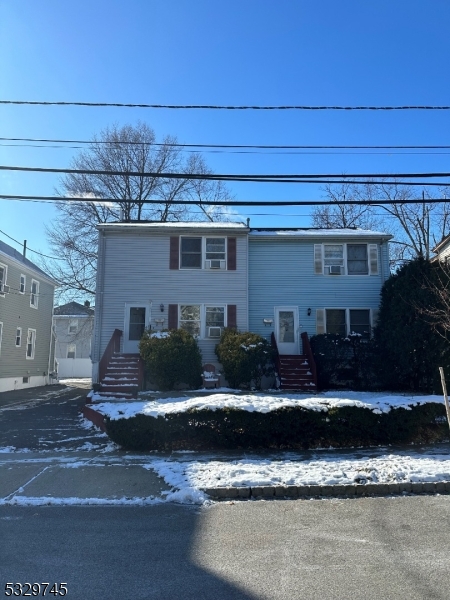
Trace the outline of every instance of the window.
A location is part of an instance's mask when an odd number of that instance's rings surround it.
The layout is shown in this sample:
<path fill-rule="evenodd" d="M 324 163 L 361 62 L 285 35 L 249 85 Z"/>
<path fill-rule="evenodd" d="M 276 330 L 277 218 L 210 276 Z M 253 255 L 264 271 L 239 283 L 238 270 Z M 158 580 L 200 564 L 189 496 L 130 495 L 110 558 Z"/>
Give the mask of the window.
<path fill-rule="evenodd" d="M 22 328 L 20 327 L 19 326 L 16 330 L 16 341 L 15 343 L 16 347 L 20 347 L 21 346 L 22 332 Z"/>
<path fill-rule="evenodd" d="M 364 339 L 370 339 L 373 327 L 377 321 L 378 310 L 374 309 L 316 309 L 316 333 L 321 334 L 326 333 L 339 335 L 345 337 L 351 334 L 359 334 Z"/>
<path fill-rule="evenodd" d="M 73 334 L 77 333 L 78 329 L 78 320 L 76 319 L 69 321 L 69 325 L 68 332 L 69 334 Z"/>
<path fill-rule="evenodd" d="M 348 275 L 367 275 L 369 272 L 368 265 L 367 244 L 347 244 L 347 269 Z"/>
<path fill-rule="evenodd" d="M 187 331 L 195 337 L 200 337 L 201 315 L 201 309 L 200 305 L 180 305 L 179 310 L 180 310 L 179 321 L 179 327 Z"/>
<path fill-rule="evenodd" d="M 354 333 L 359 334 L 365 339 L 369 339 L 371 335 L 370 316 L 370 310 L 350 310 L 350 325 L 349 332 L 350 334 Z"/>
<path fill-rule="evenodd" d="M 180 268 L 199 269 L 205 268 L 208 269 L 226 269 L 226 238 L 223 237 L 219 238 L 209 237 L 205 238 L 199 237 L 181 237 L 180 252 Z"/>
<path fill-rule="evenodd" d="M 314 244 L 314 273 L 324 275 L 377 275 L 379 271 L 378 264 L 378 244 L 364 244 L 360 243 L 354 244 Z"/>
<path fill-rule="evenodd" d="M 32 278 L 31 285 L 30 302 L 30 306 L 37 309 L 38 307 L 39 286 L 39 282 L 33 279 Z"/>
<path fill-rule="evenodd" d="M 326 309 L 326 333 L 337 334 L 346 337 L 346 309 Z"/>
<path fill-rule="evenodd" d="M 67 358 L 70 359 L 75 359 L 76 357 L 76 344 L 68 344 L 67 347 Z"/>
<path fill-rule="evenodd" d="M 28 329 L 27 341 L 26 358 L 29 359 L 34 359 L 35 355 L 36 332 L 36 330 L 32 329 Z"/>
<path fill-rule="evenodd" d="M 129 326 L 128 339 L 131 341 L 138 341 L 142 338 L 145 329 L 146 309 L 145 307 L 130 307 L 129 312 Z"/>
<path fill-rule="evenodd" d="M 218 338 L 221 336 L 223 329 L 225 325 L 225 307 L 220 307 L 206 306 L 205 311 L 206 337 L 213 337 Z"/>
<path fill-rule="evenodd" d="M 20 285 L 19 290 L 20 294 L 24 294 L 25 293 L 26 283 L 26 276 L 23 274 L 21 274 L 20 277 Z"/>
<path fill-rule="evenodd" d="M 5 295 L 5 287 L 7 279 L 7 266 L 3 264 L 0 264 L 0 295 L 3 296 Z"/>
<path fill-rule="evenodd" d="M 180 264 L 181 268 L 196 268 L 200 269 L 202 265 L 202 238 L 193 238 L 181 237 L 181 262 Z"/>

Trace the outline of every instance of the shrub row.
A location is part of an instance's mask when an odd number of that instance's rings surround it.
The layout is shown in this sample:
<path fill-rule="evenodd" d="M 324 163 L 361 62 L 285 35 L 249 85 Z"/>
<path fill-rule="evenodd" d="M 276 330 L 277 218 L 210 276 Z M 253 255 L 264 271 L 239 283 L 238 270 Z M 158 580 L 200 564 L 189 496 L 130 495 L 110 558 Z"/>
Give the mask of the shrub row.
<path fill-rule="evenodd" d="M 172 414 L 156 418 L 139 414 L 131 419 L 106 420 L 106 430 L 109 437 L 125 449 L 146 451 L 154 450 L 253 449 L 303 449 L 325 447 L 340 447 L 433 442 L 448 439 L 448 426 L 446 422 L 444 406 L 435 402 L 414 406 L 410 409 L 396 408 L 387 413 L 376 414 L 371 409 L 356 407 L 341 407 L 331 409 L 327 412 L 309 410 L 298 407 L 288 407 L 267 413 L 250 412 L 239 409 L 226 409 L 214 410 L 204 409 Z"/>

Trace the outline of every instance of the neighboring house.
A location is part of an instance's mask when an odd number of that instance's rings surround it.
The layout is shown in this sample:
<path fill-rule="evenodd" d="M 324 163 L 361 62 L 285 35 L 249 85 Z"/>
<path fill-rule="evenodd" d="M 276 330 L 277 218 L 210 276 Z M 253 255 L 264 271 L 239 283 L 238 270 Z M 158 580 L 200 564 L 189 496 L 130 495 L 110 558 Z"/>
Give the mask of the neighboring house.
<path fill-rule="evenodd" d="M 338 333 L 345 336 L 354 331 L 368 338 L 376 321 L 382 285 L 389 276 L 388 241 L 392 236 L 383 233 L 354 229 L 252 229 L 249 234 L 249 325 L 251 331 L 267 336 L 269 331 L 274 331 L 280 354 L 297 354 L 301 352 L 301 343 L 298 332 L 306 332 L 310 336 L 322 333 Z"/>
<path fill-rule="evenodd" d="M 301 371 L 305 385 L 315 385 L 307 377 L 314 378 L 304 356 L 301 334 L 338 333 L 345 335 L 354 332 L 368 338 L 376 321 L 382 284 L 389 277 L 388 242 L 391 236 L 383 233 L 352 229 L 327 230 L 313 229 L 252 229 L 237 223 L 116 223 L 99 225 L 99 249 L 96 308 L 92 355 L 94 381 L 103 380 L 98 366 L 115 329 L 123 331 L 120 349 L 129 354 L 138 353 L 138 343 L 144 329 L 150 327 L 154 330 L 182 327 L 197 335 L 204 363 L 218 364 L 214 349 L 224 327 L 233 327 L 258 333 L 277 343 L 279 355 L 290 357 L 289 371 Z M 293 387 L 299 385 L 298 377 L 291 382 Z"/>
<path fill-rule="evenodd" d="M 224 327 L 236 327 L 242 330 L 248 330 L 248 273 L 247 269 L 248 227 L 238 223 L 154 223 L 137 222 L 133 223 L 111 223 L 99 225 L 99 248 L 93 343 L 92 348 L 93 382 L 104 379 L 100 362 L 115 330 L 124 331 L 120 341 L 121 351 L 130 354 L 138 353 L 138 344 L 144 330 L 150 327 L 154 330 L 182 327 L 197 335 L 204 363 L 217 363 L 214 349 Z"/>
<path fill-rule="evenodd" d="M 53 300 L 56 283 L 47 274 L 16 250 L 0 240 L 0 391 L 4 391 L 44 385 L 54 382 L 54 340 L 52 332 Z"/>
<path fill-rule="evenodd" d="M 447 264 L 450 262 L 450 234 L 445 237 L 433 248 L 433 252 L 437 255 L 433 257 L 431 259 L 432 262 L 441 261 Z"/>
<path fill-rule="evenodd" d="M 88 301 L 83 305 L 73 301 L 55 308 L 54 313 L 55 351 L 55 357 L 58 363 L 58 378 L 86 378 L 92 376 L 91 347 L 91 341 L 94 318 L 94 311 L 89 305 Z"/>

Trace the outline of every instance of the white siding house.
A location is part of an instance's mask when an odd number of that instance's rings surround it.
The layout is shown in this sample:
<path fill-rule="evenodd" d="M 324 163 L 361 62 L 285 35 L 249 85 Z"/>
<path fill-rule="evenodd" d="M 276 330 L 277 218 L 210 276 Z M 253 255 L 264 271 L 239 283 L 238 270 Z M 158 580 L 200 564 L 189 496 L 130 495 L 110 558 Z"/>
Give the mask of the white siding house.
<path fill-rule="evenodd" d="M 239 223 L 136 223 L 112 223 L 99 225 L 98 267 L 93 341 L 92 345 L 93 381 L 97 383 L 99 375 L 99 363 L 115 330 L 122 330 L 121 350 L 125 353 L 137 353 L 139 340 L 145 328 L 157 331 L 162 329 L 184 327 L 197 335 L 204 363 L 217 363 L 214 349 L 223 328 L 232 326 L 242 330 L 248 330 L 248 227 Z"/>
<path fill-rule="evenodd" d="M 58 378 L 90 378 L 92 374 L 91 344 L 94 316 L 94 311 L 88 303 L 84 305 L 73 301 L 55 308 L 54 312 L 55 354 L 58 365 Z"/>

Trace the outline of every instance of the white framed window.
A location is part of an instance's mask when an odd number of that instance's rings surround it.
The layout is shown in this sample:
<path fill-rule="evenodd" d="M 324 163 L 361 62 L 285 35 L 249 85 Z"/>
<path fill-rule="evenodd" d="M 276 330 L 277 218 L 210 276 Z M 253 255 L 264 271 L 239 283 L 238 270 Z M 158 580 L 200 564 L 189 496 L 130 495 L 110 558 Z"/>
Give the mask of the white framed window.
<path fill-rule="evenodd" d="M 217 270 L 226 269 L 227 253 L 227 242 L 226 237 L 192 237 L 182 236 L 180 239 L 180 269 L 206 269 Z"/>
<path fill-rule="evenodd" d="M 20 278 L 19 293 L 21 294 L 25 294 L 26 286 L 26 277 L 23 273 L 22 275 L 21 273 Z"/>
<path fill-rule="evenodd" d="M 201 305 L 186 305 L 179 305 L 179 327 L 187 331 L 195 337 L 200 337 L 201 331 Z"/>
<path fill-rule="evenodd" d="M 365 275 L 376 275 L 379 273 L 378 260 L 378 244 L 357 243 L 327 244 L 314 244 L 314 270 L 315 274 L 335 276 L 336 275 L 346 275 L 350 276 Z"/>
<path fill-rule="evenodd" d="M 27 339 L 26 358 L 27 359 L 29 360 L 34 359 L 35 355 L 36 333 L 36 329 L 28 329 Z"/>
<path fill-rule="evenodd" d="M 70 359 L 75 359 L 76 357 L 76 344 L 68 344 L 67 347 L 67 358 Z"/>
<path fill-rule="evenodd" d="M 15 346 L 17 347 L 21 347 L 22 335 L 22 329 L 21 327 L 17 327 L 16 330 L 16 337 Z"/>
<path fill-rule="evenodd" d="M 39 290 L 39 281 L 32 279 L 31 281 L 30 302 L 30 307 L 36 308 L 37 309 L 38 308 Z"/>
<path fill-rule="evenodd" d="M 338 308 L 325 308 L 316 310 L 316 334 L 324 333 L 335 334 L 345 337 L 351 334 L 359 335 L 364 339 L 370 338 L 378 316 L 378 310 L 363 308 L 354 309 Z"/>
<path fill-rule="evenodd" d="M 6 264 L 0 263 L 0 296 L 5 296 L 5 288 L 7 280 L 7 272 L 8 268 Z"/>
<path fill-rule="evenodd" d="M 73 320 L 69 320 L 68 332 L 69 334 L 73 334 L 77 333 L 78 329 L 78 319 L 71 319 Z"/>
<path fill-rule="evenodd" d="M 1 354 L 2 339 L 3 329 L 3 322 L 0 322 L 0 356 Z"/>
<path fill-rule="evenodd" d="M 224 328 L 226 325 L 227 313 L 225 305 L 219 306 L 211 304 L 201 304 L 195 305 L 179 304 L 179 327 L 186 330 L 195 337 L 206 338 L 220 338 Z"/>

